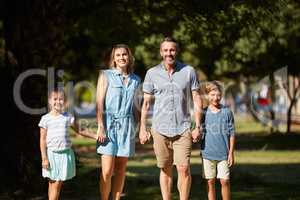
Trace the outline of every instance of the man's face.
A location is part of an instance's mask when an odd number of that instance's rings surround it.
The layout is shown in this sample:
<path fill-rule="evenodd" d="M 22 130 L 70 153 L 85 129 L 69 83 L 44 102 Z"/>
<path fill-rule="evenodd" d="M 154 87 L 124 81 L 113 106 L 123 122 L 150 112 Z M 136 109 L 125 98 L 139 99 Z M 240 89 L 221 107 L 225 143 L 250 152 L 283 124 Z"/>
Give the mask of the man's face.
<path fill-rule="evenodd" d="M 177 53 L 176 43 L 172 42 L 170 42 L 166 41 L 162 43 L 160 49 L 160 54 L 162 57 L 164 64 L 169 65 L 174 65 L 175 61 L 176 61 L 176 57 Z"/>

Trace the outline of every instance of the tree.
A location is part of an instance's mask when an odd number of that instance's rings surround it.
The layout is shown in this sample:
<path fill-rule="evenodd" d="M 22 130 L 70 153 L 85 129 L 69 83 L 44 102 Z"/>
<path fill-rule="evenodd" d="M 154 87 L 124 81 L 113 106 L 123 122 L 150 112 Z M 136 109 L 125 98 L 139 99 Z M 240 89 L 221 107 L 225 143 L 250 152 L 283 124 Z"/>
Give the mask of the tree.
<path fill-rule="evenodd" d="M 30 194 L 30 191 L 40 191 L 43 185 L 40 173 L 39 132 L 38 125 L 39 116 L 24 113 L 16 107 L 13 94 L 13 88 L 16 78 L 23 72 L 28 69 L 35 68 L 45 68 L 56 64 L 61 54 L 63 37 L 64 30 L 62 28 L 64 24 L 63 5 L 61 1 L 38 1 L 34 0 L 18 2 L 20 1 L 5 1 L 1 9 L 3 24 L 5 47 L 5 63 L 1 68 L 3 73 L 1 80 L 4 93 L 8 98 L 6 100 L 8 105 L 5 108 L 7 115 L 5 125 L 8 131 L 4 134 L 3 143 L 1 150 L 1 154 L 6 155 L 3 163 L 5 163 L 4 168 L 1 168 L 1 180 L 9 184 L 2 185 L 12 194 L 17 190 L 16 194 L 23 195 Z M 26 105 L 34 108 L 46 105 L 47 83 L 45 79 L 36 77 L 25 81 L 22 85 L 22 99 Z M 33 182 L 36 184 L 29 184 Z"/>

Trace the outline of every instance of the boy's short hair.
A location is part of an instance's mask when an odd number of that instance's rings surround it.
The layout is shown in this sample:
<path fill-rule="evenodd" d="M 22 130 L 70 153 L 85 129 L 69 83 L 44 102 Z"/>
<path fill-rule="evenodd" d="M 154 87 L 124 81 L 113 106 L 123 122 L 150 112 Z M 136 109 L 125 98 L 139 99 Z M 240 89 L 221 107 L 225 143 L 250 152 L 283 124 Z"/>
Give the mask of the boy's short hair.
<path fill-rule="evenodd" d="M 206 94 L 207 94 L 212 91 L 215 90 L 219 91 L 222 95 L 223 91 L 223 88 L 221 82 L 219 81 L 213 80 L 215 81 L 212 81 L 208 82 L 205 86 L 205 90 Z"/>
<path fill-rule="evenodd" d="M 52 95 L 53 94 L 57 93 L 58 95 L 58 93 L 62 94 L 65 99 L 65 96 L 64 89 L 62 88 L 57 87 L 59 88 L 54 88 L 49 91 L 48 94 L 48 99 L 50 99 Z"/>

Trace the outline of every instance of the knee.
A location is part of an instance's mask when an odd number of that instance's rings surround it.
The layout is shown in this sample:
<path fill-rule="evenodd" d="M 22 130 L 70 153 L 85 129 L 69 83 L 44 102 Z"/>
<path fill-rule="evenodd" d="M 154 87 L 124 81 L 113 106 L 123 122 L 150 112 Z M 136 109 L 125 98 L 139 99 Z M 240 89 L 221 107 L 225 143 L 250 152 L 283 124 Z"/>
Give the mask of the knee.
<path fill-rule="evenodd" d="M 102 176 L 104 180 L 110 179 L 112 176 L 113 170 L 111 169 L 103 169 L 102 167 Z"/>
<path fill-rule="evenodd" d="M 166 177 L 171 177 L 172 175 L 172 166 L 168 166 L 168 167 L 161 168 L 161 176 Z"/>
<path fill-rule="evenodd" d="M 182 166 L 177 166 L 177 170 L 178 174 L 180 174 L 186 176 L 190 176 L 190 167 L 189 166 L 181 165 Z"/>
<path fill-rule="evenodd" d="M 215 184 L 215 179 L 208 179 L 207 182 L 208 186 L 214 186 Z"/>
<path fill-rule="evenodd" d="M 229 179 L 220 179 L 221 186 L 229 186 L 230 184 L 230 183 Z"/>

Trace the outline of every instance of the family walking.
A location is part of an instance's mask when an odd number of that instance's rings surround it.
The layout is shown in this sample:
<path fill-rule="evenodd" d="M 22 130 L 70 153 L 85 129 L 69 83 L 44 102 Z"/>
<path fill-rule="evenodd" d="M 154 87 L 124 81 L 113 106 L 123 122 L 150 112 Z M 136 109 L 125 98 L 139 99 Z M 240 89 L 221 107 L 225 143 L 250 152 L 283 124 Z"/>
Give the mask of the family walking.
<path fill-rule="evenodd" d="M 101 71 L 98 78 L 96 103 L 98 128 L 96 134 L 85 130 L 80 130 L 76 124 L 76 120 L 71 114 L 64 112 L 64 93 L 60 90 L 54 90 L 50 92 L 48 100 L 50 111 L 42 117 L 39 124 L 40 130 L 40 144 L 42 160 L 42 175 L 49 180 L 48 194 L 49 200 L 58 200 L 63 182 L 75 176 L 75 160 L 68 132 L 68 127 L 72 126 L 76 133 L 96 140 L 97 144 L 96 152 L 101 156 L 100 189 L 101 200 L 120 199 L 124 187 L 126 170 L 128 158 L 134 156 L 136 135 L 138 129 L 140 144 L 145 144 L 152 136 L 154 152 L 157 160 L 157 166 L 160 170 L 159 180 L 162 199 L 167 200 L 172 200 L 173 170 L 174 165 L 178 174 L 177 187 L 180 199 L 185 200 L 189 199 L 190 190 L 192 182 L 190 167 L 190 160 L 193 143 L 201 142 L 202 171 L 203 177 L 207 182 L 208 200 L 216 200 L 215 183 L 216 178 L 220 179 L 222 199 L 226 200 L 230 199 L 230 168 L 234 163 L 234 120 L 233 115 L 229 108 L 221 104 L 222 94 L 222 85 L 216 80 L 204 85 L 208 106 L 203 109 L 203 101 L 200 95 L 200 85 L 194 68 L 177 60 L 178 45 L 174 39 L 166 36 L 160 45 L 161 62 L 147 71 L 144 82 L 134 73 L 134 58 L 129 47 L 124 44 L 115 45 L 112 49 L 108 65 L 109 69 Z M 153 108 L 152 123 L 151 130 L 147 129 L 147 120 L 151 108 Z M 192 120 L 190 111 L 191 103 L 193 107 L 194 124 Z"/>

